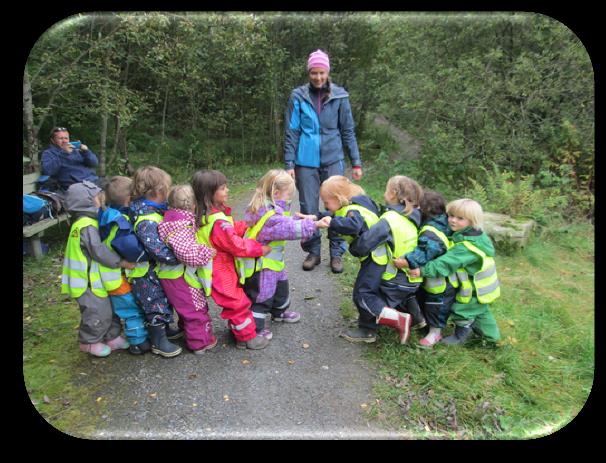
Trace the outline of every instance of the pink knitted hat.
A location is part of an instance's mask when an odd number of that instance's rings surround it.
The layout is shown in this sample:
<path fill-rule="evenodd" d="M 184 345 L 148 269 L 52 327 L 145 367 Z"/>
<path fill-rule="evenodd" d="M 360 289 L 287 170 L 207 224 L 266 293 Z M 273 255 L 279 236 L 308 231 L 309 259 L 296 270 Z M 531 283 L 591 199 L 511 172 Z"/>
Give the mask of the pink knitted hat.
<path fill-rule="evenodd" d="M 325 71 L 330 71 L 330 67 L 329 58 L 327 54 L 319 49 L 310 54 L 308 60 L 307 69 L 308 71 L 313 68 L 321 68 L 327 70 Z"/>

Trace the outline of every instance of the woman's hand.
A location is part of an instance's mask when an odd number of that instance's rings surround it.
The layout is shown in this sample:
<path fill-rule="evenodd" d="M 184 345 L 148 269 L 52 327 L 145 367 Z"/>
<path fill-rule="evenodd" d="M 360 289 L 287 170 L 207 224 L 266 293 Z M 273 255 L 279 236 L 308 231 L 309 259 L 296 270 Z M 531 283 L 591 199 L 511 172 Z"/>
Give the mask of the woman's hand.
<path fill-rule="evenodd" d="M 355 180 L 359 180 L 362 178 L 363 174 L 361 166 L 356 166 L 352 167 L 352 178 Z"/>

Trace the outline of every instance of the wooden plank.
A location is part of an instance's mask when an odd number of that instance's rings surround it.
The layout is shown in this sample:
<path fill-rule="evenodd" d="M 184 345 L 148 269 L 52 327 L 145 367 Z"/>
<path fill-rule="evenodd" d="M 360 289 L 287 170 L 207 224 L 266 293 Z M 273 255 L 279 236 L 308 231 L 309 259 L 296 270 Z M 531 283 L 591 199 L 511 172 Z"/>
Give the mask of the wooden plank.
<path fill-rule="evenodd" d="M 40 221 L 31 225 L 25 226 L 23 228 L 23 237 L 30 237 L 39 233 L 44 230 L 60 223 L 68 219 L 68 214 L 62 214 L 55 218 L 48 218 Z"/>
<path fill-rule="evenodd" d="M 23 193 L 26 194 L 30 193 L 36 190 L 36 184 L 37 180 L 40 176 L 40 172 L 34 172 L 34 173 L 23 175 Z"/>

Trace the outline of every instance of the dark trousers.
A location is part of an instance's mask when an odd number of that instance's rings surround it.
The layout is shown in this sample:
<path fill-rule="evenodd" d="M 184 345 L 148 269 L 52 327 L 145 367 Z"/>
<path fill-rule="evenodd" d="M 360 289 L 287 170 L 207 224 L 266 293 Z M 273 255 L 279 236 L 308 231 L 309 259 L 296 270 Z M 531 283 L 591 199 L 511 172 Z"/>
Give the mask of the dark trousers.
<path fill-rule="evenodd" d="M 252 303 L 251 309 L 256 325 L 256 333 L 262 331 L 265 327 L 266 314 L 270 313 L 274 316 L 280 316 L 290 306 L 289 285 L 288 280 L 277 281 L 276 290 L 273 296 L 261 302 L 255 302 L 260 291 L 259 286 L 260 276 L 260 272 L 255 272 L 251 277 L 247 279 L 244 285 L 244 291 Z"/>
<path fill-rule="evenodd" d="M 398 271 L 394 279 L 381 281 L 381 292 L 386 302 L 386 306 L 402 311 L 410 313 L 412 317 L 412 324 L 414 325 L 422 321 L 423 317 L 422 313 L 416 298 L 416 293 L 421 283 L 413 283 L 409 281 L 407 275 L 402 271 Z"/>
<path fill-rule="evenodd" d="M 382 276 L 385 270 L 385 266 L 376 264 L 369 255 L 362 263 L 354 285 L 352 297 L 359 313 L 358 324 L 360 327 L 373 330 L 377 329 L 376 319 L 380 314 L 386 304 L 379 289 L 381 284 Z"/>
<path fill-rule="evenodd" d="M 456 295 L 456 289 L 452 287 L 448 279 L 446 283 L 447 285 L 446 290 L 440 294 L 430 294 L 421 288 L 418 294 L 420 303 L 421 303 L 426 320 L 429 326 L 442 329 L 446 327 L 446 323 L 451 311 Z"/>
<path fill-rule="evenodd" d="M 296 186 L 299 194 L 300 210 L 302 214 L 312 214 L 317 216 L 319 213 L 319 205 L 320 197 L 319 192 L 321 183 L 329 177 L 335 175 L 344 175 L 344 161 L 339 161 L 330 165 L 318 168 L 295 166 L 295 172 Z M 343 239 L 329 229 L 328 236 L 330 243 L 330 257 L 342 256 L 347 249 L 346 243 Z M 300 245 L 305 252 L 320 256 L 321 252 L 321 234 L 318 228 L 311 237 Z"/>

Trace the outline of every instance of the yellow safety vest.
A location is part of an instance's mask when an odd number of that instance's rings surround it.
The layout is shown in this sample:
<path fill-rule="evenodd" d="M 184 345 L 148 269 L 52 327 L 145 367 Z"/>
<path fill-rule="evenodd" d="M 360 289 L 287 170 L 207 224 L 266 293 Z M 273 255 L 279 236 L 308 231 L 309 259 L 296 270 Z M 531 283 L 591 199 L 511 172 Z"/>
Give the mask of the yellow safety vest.
<path fill-rule="evenodd" d="M 217 220 L 224 220 L 233 225 L 234 224 L 233 217 L 225 215 L 223 212 L 219 212 L 209 215 L 207 223 L 205 217 L 202 217 L 202 221 L 201 225 L 196 233 L 196 238 L 198 242 L 212 248 L 210 240 L 210 235 L 214 225 Z M 212 259 L 205 265 L 197 268 L 196 274 L 203 287 L 206 296 L 210 296 L 212 291 Z"/>
<path fill-rule="evenodd" d="M 335 212 L 335 216 L 345 217 L 350 210 L 355 210 L 360 213 L 366 224 L 369 229 L 380 220 L 378 216 L 368 209 L 362 206 L 355 204 L 351 204 L 341 208 Z M 380 265 L 387 265 L 387 246 L 383 244 L 373 250 L 370 255 L 374 262 Z M 354 238 L 348 235 L 339 235 L 350 245 Z M 364 256 L 359 258 L 361 263 L 363 261 L 369 256 Z"/>
<path fill-rule="evenodd" d="M 393 262 L 393 256 L 400 257 L 412 251 L 416 248 L 418 240 L 417 228 L 410 219 L 394 210 L 389 210 L 380 217 L 387 221 L 391 229 L 392 235 L 394 239 L 394 247 L 393 252 L 388 245 L 388 260 L 386 269 L 382 277 L 384 280 L 388 281 L 395 278 L 399 269 L 407 275 L 409 281 L 413 283 L 424 281 L 422 277 L 410 277 L 409 268 L 397 269 Z"/>
<path fill-rule="evenodd" d="M 70 229 L 70 233 L 66 247 L 62 271 L 62 279 L 61 294 L 68 294 L 72 297 L 77 298 L 81 296 L 90 285 L 91 290 L 97 297 L 108 297 L 108 292 L 118 288 L 121 283 L 121 278 L 120 269 L 113 269 L 102 265 L 98 262 L 92 259 L 89 269 L 87 259 L 80 246 L 81 230 L 86 227 L 92 226 L 98 229 L 98 221 L 89 217 L 81 217 L 73 223 Z"/>
<path fill-rule="evenodd" d="M 285 250 L 286 240 L 275 240 L 268 244 L 272 249 L 266 256 L 262 256 L 255 258 L 236 258 L 236 266 L 239 276 L 240 283 L 244 284 L 246 279 L 251 277 L 254 273 L 265 269 L 269 269 L 278 272 L 283 270 L 285 266 L 284 257 L 285 259 Z M 253 227 L 246 230 L 244 237 L 248 239 L 255 239 L 258 235 L 269 218 L 275 214 L 275 209 L 270 209 L 263 215 Z M 290 211 L 284 211 L 283 215 L 287 217 L 291 215 Z M 301 229 L 301 223 L 298 221 L 294 224 Z"/>
<path fill-rule="evenodd" d="M 492 302 L 500 296 L 500 285 L 497 274 L 495 261 L 492 257 L 488 256 L 481 250 L 474 245 L 467 241 L 463 241 L 454 245 L 464 245 L 467 249 L 480 256 L 482 263 L 481 268 L 469 278 L 469 273 L 463 268 L 458 269 L 456 273 L 461 285 L 456 296 L 457 303 L 469 303 L 472 297 L 473 290 L 475 289 L 478 301 L 482 304 L 487 304 Z"/>
<path fill-rule="evenodd" d="M 446 278 L 440 276 L 433 278 L 425 277 L 423 281 L 423 289 L 430 294 L 442 294 L 446 289 Z M 430 231 L 436 235 L 445 245 L 447 250 L 451 248 L 453 244 L 443 232 L 434 227 L 429 225 L 425 225 L 420 229 L 419 236 L 420 236 L 426 231 Z M 458 280 L 455 272 L 448 277 L 451 284 L 454 288 L 458 288 Z"/>
<path fill-rule="evenodd" d="M 137 262 L 135 268 L 131 270 L 129 269 L 125 270 L 125 274 L 130 282 L 133 278 L 137 278 L 145 276 L 149 269 L 150 265 L 149 261 Z M 162 215 L 156 212 L 148 214 L 142 215 L 138 217 L 133 226 L 133 229 L 136 231 L 138 225 L 141 221 L 148 220 L 158 223 L 163 219 Z"/>
<path fill-rule="evenodd" d="M 182 276 L 187 283 L 192 287 L 198 289 L 202 288 L 202 283 L 196 274 L 197 268 L 179 263 L 175 265 L 159 264 L 156 274 L 161 279 L 176 279 Z M 191 224 L 187 226 L 191 228 Z"/>

